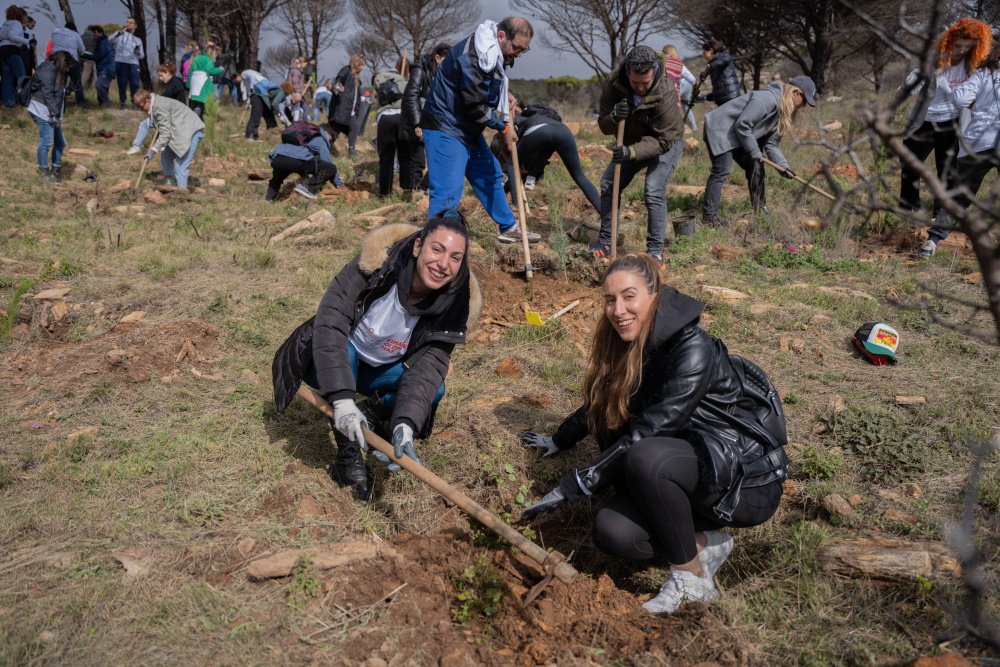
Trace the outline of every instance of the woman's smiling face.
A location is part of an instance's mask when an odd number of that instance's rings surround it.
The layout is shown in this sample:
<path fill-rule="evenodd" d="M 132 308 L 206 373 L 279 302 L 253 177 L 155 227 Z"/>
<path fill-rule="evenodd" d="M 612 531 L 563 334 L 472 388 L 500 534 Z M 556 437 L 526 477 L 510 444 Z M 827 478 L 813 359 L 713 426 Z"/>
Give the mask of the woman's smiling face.
<path fill-rule="evenodd" d="M 623 341 L 634 342 L 653 311 L 656 296 L 649 292 L 641 277 L 632 271 L 625 270 L 613 272 L 605 278 L 605 314 Z"/>

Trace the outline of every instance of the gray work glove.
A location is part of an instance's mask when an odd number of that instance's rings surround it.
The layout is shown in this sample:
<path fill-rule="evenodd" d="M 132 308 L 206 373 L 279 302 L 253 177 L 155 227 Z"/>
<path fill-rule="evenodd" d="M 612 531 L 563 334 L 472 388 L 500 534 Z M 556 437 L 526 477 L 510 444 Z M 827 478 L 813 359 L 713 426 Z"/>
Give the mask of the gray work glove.
<path fill-rule="evenodd" d="M 359 444 L 362 450 L 367 452 L 368 447 L 364 437 L 363 429 L 368 427 L 368 423 L 362 412 L 355 403 L 353 399 L 342 399 L 333 401 L 334 415 L 334 425 L 337 431 L 350 440 Z"/>
<path fill-rule="evenodd" d="M 413 442 L 413 430 L 408 424 L 398 424 L 393 431 L 392 439 L 392 443 L 394 447 L 394 454 L 397 459 L 408 456 L 420 465 L 421 461 L 415 453 Z M 391 472 L 397 472 L 403 468 L 398 463 L 391 463 L 387 469 Z"/>
<path fill-rule="evenodd" d="M 626 101 L 622 101 L 615 104 L 613 108 L 612 115 L 615 120 L 622 120 L 628 118 L 631 112 L 631 109 Z"/>
<path fill-rule="evenodd" d="M 525 509 L 521 517 L 524 520 L 530 520 L 542 512 L 550 510 L 555 508 L 562 504 L 566 499 L 560 487 L 556 487 L 539 501 Z"/>
<path fill-rule="evenodd" d="M 527 432 L 520 435 L 519 438 L 522 442 L 525 448 L 536 448 L 539 450 L 536 458 L 536 462 L 554 455 L 560 451 L 551 437 L 535 432 Z"/>

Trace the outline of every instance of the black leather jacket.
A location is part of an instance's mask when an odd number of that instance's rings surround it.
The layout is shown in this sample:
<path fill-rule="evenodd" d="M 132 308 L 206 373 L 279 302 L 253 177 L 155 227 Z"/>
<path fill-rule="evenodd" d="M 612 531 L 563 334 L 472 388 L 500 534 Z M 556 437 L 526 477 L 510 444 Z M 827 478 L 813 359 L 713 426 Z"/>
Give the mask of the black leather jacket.
<path fill-rule="evenodd" d="M 292 400 L 310 364 L 314 364 L 321 394 L 328 402 L 356 396 L 356 384 L 349 357 L 348 338 L 350 332 L 375 301 L 396 285 L 405 304 L 414 265 L 412 249 L 419 230 L 410 224 L 385 225 L 368 234 L 362 242 L 362 251 L 337 274 L 324 295 L 316 315 L 299 326 L 276 352 L 272 365 L 273 388 L 277 412 L 282 412 Z M 400 423 L 407 423 L 421 438 L 429 434 L 433 423 L 432 399 L 446 376 L 454 346 L 465 342 L 467 330 L 475 325 L 482 307 L 481 294 L 475 277 L 470 271 L 469 280 L 454 284 L 417 305 L 408 307 L 409 311 L 420 316 L 412 333 L 406 355 L 402 359 L 405 367 L 390 423 L 392 429 Z"/>
<path fill-rule="evenodd" d="M 413 63 L 409 72 L 409 78 L 403 93 L 403 97 L 401 105 L 401 133 L 405 140 L 413 142 L 421 141 L 414 132 L 419 123 L 423 107 L 437 69 L 437 64 L 432 53 L 423 55 Z"/>
<path fill-rule="evenodd" d="M 613 438 L 598 442 L 602 454 L 590 463 L 577 469 L 577 474 L 590 491 L 596 491 L 615 481 L 620 474 L 625 454 L 632 445 L 642 439 L 656 436 L 686 439 L 693 445 L 699 459 L 699 487 L 704 494 L 721 498 L 735 487 L 736 493 L 730 512 L 738 501 L 738 489 L 763 485 L 783 478 L 787 472 L 787 460 L 781 447 L 787 439 L 782 436 L 776 446 L 750 434 L 760 429 L 757 423 L 743 423 L 750 418 L 748 411 L 736 408 L 743 397 L 742 383 L 732 364 L 725 344 L 697 326 L 704 304 L 668 286 L 662 290 L 654 325 L 643 364 L 642 380 L 628 407 L 632 418 Z M 582 407 L 562 423 L 553 439 L 560 450 L 571 447 L 588 434 L 586 415 Z M 585 495 L 578 485 L 561 483 L 560 487 L 569 500 L 577 500 Z"/>
<path fill-rule="evenodd" d="M 714 55 L 708 66 L 713 88 L 712 92 L 706 95 L 706 99 L 713 101 L 720 106 L 733 99 L 740 96 L 740 84 L 731 54 L 725 51 Z"/>

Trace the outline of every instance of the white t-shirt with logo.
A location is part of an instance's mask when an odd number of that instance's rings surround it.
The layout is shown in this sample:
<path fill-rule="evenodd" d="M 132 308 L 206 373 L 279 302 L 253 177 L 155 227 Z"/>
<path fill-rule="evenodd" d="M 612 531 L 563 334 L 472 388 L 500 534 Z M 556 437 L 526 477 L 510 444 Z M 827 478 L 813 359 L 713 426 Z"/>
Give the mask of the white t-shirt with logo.
<path fill-rule="evenodd" d="M 400 303 L 397 286 L 393 285 L 389 292 L 374 302 L 350 333 L 349 340 L 355 347 L 360 358 L 371 366 L 378 366 L 398 362 L 406 353 L 411 335 L 420 316 L 409 314 L 405 307 Z"/>

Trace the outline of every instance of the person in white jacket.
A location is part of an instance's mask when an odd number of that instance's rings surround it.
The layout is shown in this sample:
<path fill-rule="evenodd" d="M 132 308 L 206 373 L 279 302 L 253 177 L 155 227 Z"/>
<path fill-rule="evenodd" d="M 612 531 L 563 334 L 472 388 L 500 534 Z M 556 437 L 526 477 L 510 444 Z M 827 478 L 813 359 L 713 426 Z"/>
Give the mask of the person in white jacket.
<path fill-rule="evenodd" d="M 134 34 L 137 29 L 137 24 L 133 17 L 128 17 L 125 29 L 117 31 L 108 37 L 115 48 L 116 75 L 119 90 L 120 108 L 125 109 L 127 97 L 126 98 L 126 89 L 133 97 L 140 87 L 140 61 L 146 57 L 142 40 Z"/>
<path fill-rule="evenodd" d="M 949 188 L 954 176 L 954 162 L 958 147 L 958 131 L 957 127 L 960 109 L 952 104 L 951 91 L 969 77 L 991 49 L 991 29 L 985 24 L 975 19 L 963 18 L 947 29 L 938 41 L 938 67 L 933 91 L 927 93 L 931 98 L 925 109 L 914 107 L 923 114 L 921 118 L 911 118 L 913 129 L 904 141 L 904 145 L 921 163 L 934 151 L 937 176 Z M 899 199 L 901 208 L 916 210 L 920 207 L 919 191 L 920 175 L 904 164 L 902 168 Z M 920 72 L 918 67 L 906 78 L 906 85 L 911 86 L 917 82 Z M 935 199 L 933 211 L 935 216 L 941 207 Z"/>
<path fill-rule="evenodd" d="M 959 141 L 959 147 L 954 185 L 964 185 L 975 195 L 978 191 L 986 175 L 993 169 L 1000 169 L 1000 160 L 997 156 L 996 150 L 1000 136 L 1000 44 L 997 44 L 981 63 L 979 68 L 967 80 L 952 90 L 951 100 L 956 108 L 970 108 L 972 118 L 965 128 Z M 933 257 L 938 244 L 949 235 L 955 225 L 954 219 L 942 210 L 936 217 L 936 224 L 929 230 L 927 239 L 920 251 L 921 257 Z M 960 194 L 954 198 L 961 207 L 967 207 L 972 202 L 964 195 Z"/>

